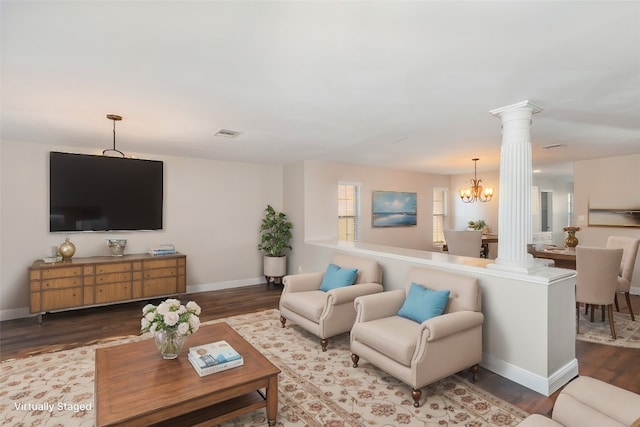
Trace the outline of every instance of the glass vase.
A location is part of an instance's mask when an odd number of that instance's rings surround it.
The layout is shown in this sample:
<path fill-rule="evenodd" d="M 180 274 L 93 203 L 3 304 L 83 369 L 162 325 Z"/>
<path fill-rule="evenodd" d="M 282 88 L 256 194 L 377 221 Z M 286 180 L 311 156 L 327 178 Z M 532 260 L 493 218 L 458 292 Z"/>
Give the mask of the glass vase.
<path fill-rule="evenodd" d="M 164 359 L 173 359 L 177 358 L 182 349 L 185 341 L 185 337 L 176 331 L 160 331 L 155 334 L 155 342 L 158 349 Z"/>

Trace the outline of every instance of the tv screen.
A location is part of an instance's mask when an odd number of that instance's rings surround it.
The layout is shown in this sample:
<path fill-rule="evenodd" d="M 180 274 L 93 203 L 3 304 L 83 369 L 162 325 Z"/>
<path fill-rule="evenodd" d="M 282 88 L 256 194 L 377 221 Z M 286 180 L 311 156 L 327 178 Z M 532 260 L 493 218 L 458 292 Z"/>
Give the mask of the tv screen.
<path fill-rule="evenodd" d="M 128 230 L 155 230 L 162 229 L 163 209 L 163 162 L 159 161 L 57 152 L 50 152 L 50 232 Z"/>

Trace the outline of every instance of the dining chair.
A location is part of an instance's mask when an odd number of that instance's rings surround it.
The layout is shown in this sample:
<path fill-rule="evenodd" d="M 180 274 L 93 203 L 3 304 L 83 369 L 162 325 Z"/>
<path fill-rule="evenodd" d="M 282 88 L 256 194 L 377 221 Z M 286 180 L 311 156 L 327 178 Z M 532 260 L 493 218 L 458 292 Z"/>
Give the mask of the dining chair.
<path fill-rule="evenodd" d="M 603 311 L 602 315 L 604 321 L 604 314 L 605 306 L 608 310 L 608 316 L 612 338 L 616 340 L 616 336 L 613 315 L 613 306 L 618 283 L 617 279 L 623 254 L 623 248 L 612 249 L 578 246 L 576 250 L 576 333 L 579 333 L 579 303 L 587 304 L 592 307 L 592 318 L 594 307 L 601 306 Z"/>
<path fill-rule="evenodd" d="M 478 230 L 444 230 L 444 234 L 445 240 L 449 254 L 470 257 L 481 257 L 482 251 L 482 231 Z"/>
<path fill-rule="evenodd" d="M 616 293 L 624 293 L 627 305 L 632 321 L 636 321 L 634 315 L 630 299 L 630 288 L 636 260 L 640 244 L 640 239 L 632 237 L 622 236 L 611 236 L 607 239 L 606 248 L 623 248 L 623 255 L 619 270 L 618 279 L 617 277 L 618 284 Z M 616 310 L 619 311 L 617 298 L 614 299 Z"/>

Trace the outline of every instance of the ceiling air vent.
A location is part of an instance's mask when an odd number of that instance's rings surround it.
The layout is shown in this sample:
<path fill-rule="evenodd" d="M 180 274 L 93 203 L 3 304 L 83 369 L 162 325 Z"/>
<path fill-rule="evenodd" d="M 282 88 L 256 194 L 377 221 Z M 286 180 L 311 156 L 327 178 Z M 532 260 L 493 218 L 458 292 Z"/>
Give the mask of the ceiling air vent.
<path fill-rule="evenodd" d="M 241 134 L 241 132 L 225 129 L 220 129 L 220 130 L 216 132 L 214 136 L 221 137 L 230 138 L 234 138 L 239 135 Z"/>
<path fill-rule="evenodd" d="M 563 148 L 567 147 L 567 144 L 549 144 L 551 145 L 547 145 L 540 147 L 547 150 L 551 150 Z"/>

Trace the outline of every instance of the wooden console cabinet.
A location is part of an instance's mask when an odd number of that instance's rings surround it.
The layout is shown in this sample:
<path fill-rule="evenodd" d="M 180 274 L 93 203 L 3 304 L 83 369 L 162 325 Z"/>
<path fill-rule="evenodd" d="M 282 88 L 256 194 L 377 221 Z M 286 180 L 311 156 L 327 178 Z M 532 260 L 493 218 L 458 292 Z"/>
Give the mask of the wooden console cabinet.
<path fill-rule="evenodd" d="M 43 312 L 122 302 L 186 293 L 186 256 L 182 254 L 155 256 L 144 254 L 133 254 L 119 257 L 104 256 L 73 259 L 56 263 L 46 263 L 40 260 L 33 263 L 29 270 L 30 292 L 30 312 L 39 314 L 39 321 Z"/>

